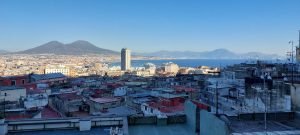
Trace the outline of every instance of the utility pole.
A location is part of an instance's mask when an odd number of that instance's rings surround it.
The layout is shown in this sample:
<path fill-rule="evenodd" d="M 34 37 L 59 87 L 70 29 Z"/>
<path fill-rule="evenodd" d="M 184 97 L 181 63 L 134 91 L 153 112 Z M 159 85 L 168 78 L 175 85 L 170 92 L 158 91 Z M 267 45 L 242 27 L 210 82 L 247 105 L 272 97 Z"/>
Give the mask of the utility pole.
<path fill-rule="evenodd" d="M 266 76 L 264 72 L 263 81 L 263 89 L 265 93 L 265 105 L 264 120 L 264 127 L 265 125 L 264 129 L 265 127 L 265 132 L 267 132 L 267 90 L 265 88 L 265 80 Z"/>
<path fill-rule="evenodd" d="M 300 53 L 300 30 L 298 31 L 299 33 L 298 46 L 297 48 L 296 46 L 296 57 L 295 55 L 296 59 L 296 62 L 299 63 L 300 61 L 300 57 L 299 59 L 300 55 L 299 57 Z"/>
<path fill-rule="evenodd" d="M 218 80 L 216 83 L 216 115 L 218 116 L 219 115 L 218 108 Z"/>
<path fill-rule="evenodd" d="M 298 48 L 300 48 L 300 30 L 298 30 L 299 34 L 299 40 L 298 38 L 299 45 L 298 43 Z"/>
<path fill-rule="evenodd" d="M 291 57 L 292 71 L 292 84 L 294 84 L 294 42 L 293 41 L 289 41 L 289 44 L 293 45 L 292 46 L 291 55 L 290 53 Z"/>
<path fill-rule="evenodd" d="M 7 95 L 7 93 L 4 93 L 4 111 L 3 114 L 5 119 L 6 115 L 6 109 L 5 111 L 6 107 L 6 103 L 5 99 Z"/>
<path fill-rule="evenodd" d="M 292 43 L 292 84 L 294 84 L 294 49 L 293 40 Z"/>

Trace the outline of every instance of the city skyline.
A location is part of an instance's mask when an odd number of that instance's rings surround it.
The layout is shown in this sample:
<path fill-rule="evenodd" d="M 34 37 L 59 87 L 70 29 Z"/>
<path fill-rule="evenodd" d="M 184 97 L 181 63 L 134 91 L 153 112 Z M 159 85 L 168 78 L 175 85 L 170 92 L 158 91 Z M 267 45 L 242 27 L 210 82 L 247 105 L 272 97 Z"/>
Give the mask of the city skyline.
<path fill-rule="evenodd" d="M 205 51 L 223 48 L 241 53 L 254 51 L 266 53 L 275 53 L 283 56 L 291 47 L 287 41 L 294 40 L 295 45 L 298 45 L 298 31 L 300 28 L 300 18 L 297 16 L 300 10 L 297 6 L 300 2 L 295 0 L 285 1 L 281 0 L 269 1 L 225 1 L 193 1 L 189 2 L 175 1 L 170 2 L 152 1 L 120 1 L 116 2 L 102 1 L 92 1 L 86 2 L 81 0 L 73 1 L 68 0 L 60 1 L 44 1 L 30 0 L 25 2 L 2 0 L 0 6 L 1 28 L 0 41 L 1 49 L 12 51 L 19 51 L 29 49 L 50 41 L 55 40 L 65 43 L 69 43 L 78 40 L 86 40 L 93 43 L 99 47 L 119 51 L 119 49 L 125 47 L 130 48 L 134 52 L 153 52 L 162 50 L 179 51 Z"/>

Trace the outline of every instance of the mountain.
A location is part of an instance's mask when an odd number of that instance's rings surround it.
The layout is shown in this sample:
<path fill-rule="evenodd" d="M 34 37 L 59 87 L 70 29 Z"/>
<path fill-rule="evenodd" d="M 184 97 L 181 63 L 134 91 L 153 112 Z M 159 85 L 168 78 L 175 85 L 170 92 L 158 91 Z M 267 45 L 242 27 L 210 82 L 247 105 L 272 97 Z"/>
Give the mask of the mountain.
<path fill-rule="evenodd" d="M 37 47 L 23 51 L 17 52 L 19 54 L 48 54 L 67 55 L 76 55 L 95 54 L 114 55 L 116 55 L 120 53 L 111 50 L 100 48 L 94 45 L 87 41 L 79 40 L 74 42 L 68 44 L 64 44 L 60 42 L 56 41 L 52 41 Z"/>
<path fill-rule="evenodd" d="M 233 52 L 226 49 L 215 49 L 217 50 L 201 52 L 189 51 L 161 51 L 149 53 L 133 53 L 136 55 L 146 56 L 150 56 L 164 58 L 168 58 L 187 59 L 275 59 L 282 58 L 281 56 L 274 54 L 265 54 L 258 52 L 238 53 Z"/>
<path fill-rule="evenodd" d="M 10 52 L 5 50 L 0 50 L 0 54 L 5 54 Z"/>
<path fill-rule="evenodd" d="M 221 58 L 225 59 L 238 58 L 239 56 L 237 54 L 226 49 L 217 49 L 212 51 L 200 52 L 199 55 L 200 53 L 200 57 L 209 58 L 216 58 L 220 59 Z"/>

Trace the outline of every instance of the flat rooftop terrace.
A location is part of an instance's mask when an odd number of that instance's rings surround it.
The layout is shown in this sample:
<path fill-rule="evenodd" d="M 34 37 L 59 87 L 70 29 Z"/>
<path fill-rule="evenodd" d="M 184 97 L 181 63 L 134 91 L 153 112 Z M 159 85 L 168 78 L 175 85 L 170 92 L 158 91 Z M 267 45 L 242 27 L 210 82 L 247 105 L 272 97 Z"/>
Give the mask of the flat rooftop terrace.
<path fill-rule="evenodd" d="M 153 125 L 143 125 L 129 126 L 129 135 L 190 135 L 192 134 L 188 128 L 185 124 L 174 124 L 170 125 L 161 126 Z M 37 131 L 32 131 L 13 133 L 9 133 L 8 135 L 55 135 L 109 135 L 109 131 L 110 127 L 102 127 L 98 128 L 93 128 L 89 131 L 81 131 L 83 132 L 76 130 L 55 130 Z"/>
<path fill-rule="evenodd" d="M 263 120 L 255 121 L 235 120 L 231 120 L 230 127 L 230 128 L 234 134 L 235 133 L 234 135 L 245 135 L 243 134 L 252 135 L 259 135 L 262 133 L 268 132 L 269 135 L 300 135 L 300 121 L 294 120 L 276 121 L 272 120 L 268 120 L 267 123 L 267 130 L 265 130 L 265 124 Z"/>

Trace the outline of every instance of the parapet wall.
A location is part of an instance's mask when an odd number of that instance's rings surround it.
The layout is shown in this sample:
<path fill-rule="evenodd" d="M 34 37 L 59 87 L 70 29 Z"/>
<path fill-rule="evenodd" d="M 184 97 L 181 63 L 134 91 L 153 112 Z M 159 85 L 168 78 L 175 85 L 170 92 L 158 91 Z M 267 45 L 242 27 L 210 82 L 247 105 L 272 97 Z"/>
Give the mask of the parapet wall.
<path fill-rule="evenodd" d="M 158 124 L 158 119 L 160 119 L 156 116 L 149 116 L 145 117 L 141 116 L 130 116 L 132 117 L 128 117 L 128 124 L 131 125 L 135 125 L 152 124 Z M 167 124 L 168 124 L 185 123 L 186 121 L 186 115 L 172 115 L 174 116 L 169 116 L 165 119 L 167 120 Z"/>
<path fill-rule="evenodd" d="M 5 124 L 7 124 L 7 128 L 8 132 L 33 131 L 38 130 L 47 130 L 66 129 L 84 129 L 88 129 L 92 127 L 109 126 L 119 126 L 123 124 L 123 118 L 121 117 L 111 117 L 107 118 L 97 117 L 90 117 L 88 118 L 83 118 L 85 119 L 77 118 L 71 118 L 51 119 L 32 119 L 26 120 L 10 121 L 6 121 Z M 90 126 L 88 127 L 84 127 L 88 125 L 84 124 L 80 124 L 82 123 L 91 123 L 89 124 Z"/>
<path fill-rule="evenodd" d="M 175 116 L 162 117 L 154 116 L 144 117 L 140 116 L 120 117 L 98 117 L 76 118 L 70 118 L 48 119 L 31 119 L 23 120 L 9 121 L 5 121 L 4 125 L 6 132 L 18 132 L 27 131 L 48 130 L 71 129 L 78 129 L 81 131 L 89 130 L 93 127 L 121 126 L 129 128 L 128 127 L 128 125 L 155 124 L 159 125 L 162 124 L 166 124 L 185 123 L 186 121 L 186 116 L 184 115 L 173 115 Z"/>
<path fill-rule="evenodd" d="M 295 119 L 295 112 L 268 112 L 267 115 L 266 115 L 268 120 L 291 120 Z M 248 113 L 246 114 L 240 114 L 238 117 L 239 119 L 244 120 L 264 120 L 264 116 L 265 114 L 263 113 Z"/>

